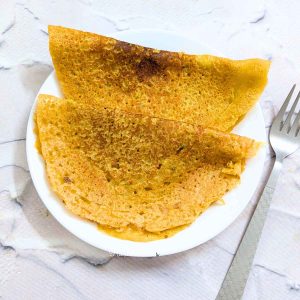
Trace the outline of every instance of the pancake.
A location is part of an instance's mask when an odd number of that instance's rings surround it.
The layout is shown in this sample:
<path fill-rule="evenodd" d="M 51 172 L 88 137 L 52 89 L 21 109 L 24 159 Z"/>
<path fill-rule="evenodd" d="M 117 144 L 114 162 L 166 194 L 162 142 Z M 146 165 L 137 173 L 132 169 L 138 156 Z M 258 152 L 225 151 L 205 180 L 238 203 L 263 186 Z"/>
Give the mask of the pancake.
<path fill-rule="evenodd" d="M 64 97 L 88 103 L 100 102 L 105 106 L 137 113 L 174 120 L 186 122 L 200 126 L 213 128 L 223 131 L 229 131 L 236 125 L 258 100 L 267 82 L 267 76 L 269 68 L 269 61 L 258 59 L 253 59 L 237 61 L 208 55 L 190 55 L 181 53 L 158 50 L 131 44 L 95 34 L 57 26 L 49 26 L 49 46 L 54 66 Z"/>
<path fill-rule="evenodd" d="M 245 137 L 204 128 L 192 124 L 137 114 L 98 105 L 94 106 L 83 102 L 46 95 L 39 95 L 36 112 L 37 131 L 41 152 L 45 162 L 48 179 L 53 190 L 71 212 L 83 218 L 96 222 L 103 229 L 113 235 L 130 240 L 147 241 L 166 237 L 190 224 L 213 203 L 222 198 L 224 194 L 238 184 L 246 161 L 256 153 L 260 143 Z"/>

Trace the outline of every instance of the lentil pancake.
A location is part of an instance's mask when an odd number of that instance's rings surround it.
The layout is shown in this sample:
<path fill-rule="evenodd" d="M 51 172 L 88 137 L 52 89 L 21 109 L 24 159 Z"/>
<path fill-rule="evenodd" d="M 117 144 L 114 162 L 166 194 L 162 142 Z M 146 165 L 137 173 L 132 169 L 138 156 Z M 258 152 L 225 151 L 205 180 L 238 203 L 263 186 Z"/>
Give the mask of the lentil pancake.
<path fill-rule="evenodd" d="M 132 113 L 104 106 L 88 104 L 84 101 L 76 101 L 68 99 L 61 99 L 48 95 L 39 95 L 37 104 L 36 117 L 37 134 L 41 153 L 45 161 L 47 176 L 52 188 L 68 209 L 78 216 L 95 222 L 105 231 L 120 238 L 138 241 L 147 241 L 168 237 L 191 223 L 214 202 L 221 200 L 225 193 L 237 185 L 247 159 L 255 155 L 260 144 L 248 138 L 205 128 L 192 124 Z"/>
<path fill-rule="evenodd" d="M 267 76 L 269 68 L 269 61 L 258 59 L 253 59 L 237 61 L 208 55 L 190 55 L 181 53 L 157 50 L 119 41 L 115 39 L 95 34 L 57 26 L 49 26 L 49 46 L 54 66 L 64 97 L 86 102 L 88 104 L 96 101 L 100 102 L 105 106 L 142 114 L 174 120 L 182 121 L 201 126 L 214 128 L 223 131 L 229 131 L 236 125 L 258 100 L 267 82 Z"/>

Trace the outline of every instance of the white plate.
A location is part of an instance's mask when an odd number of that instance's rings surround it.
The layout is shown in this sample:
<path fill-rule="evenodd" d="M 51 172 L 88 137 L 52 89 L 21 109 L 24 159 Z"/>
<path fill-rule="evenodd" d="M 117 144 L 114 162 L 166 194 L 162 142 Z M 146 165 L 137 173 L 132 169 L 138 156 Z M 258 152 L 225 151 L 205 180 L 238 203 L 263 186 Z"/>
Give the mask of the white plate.
<path fill-rule="evenodd" d="M 27 132 L 27 158 L 33 182 L 40 197 L 53 216 L 67 229 L 80 239 L 98 248 L 121 255 L 145 257 L 177 253 L 197 246 L 213 238 L 233 222 L 246 206 L 254 192 L 261 178 L 265 157 L 265 148 L 261 149 L 257 156 L 249 161 L 242 176 L 240 185 L 225 196 L 226 205 L 215 205 L 211 207 L 204 213 L 189 227 L 168 239 L 142 243 L 117 239 L 99 231 L 95 224 L 84 220 L 68 212 L 62 203 L 51 190 L 46 177 L 44 163 L 42 158 L 35 148 L 35 140 L 33 115 L 35 110 L 34 104 L 29 118 Z M 202 44 L 189 38 L 171 32 L 152 30 L 141 30 L 137 31 L 125 31 L 112 35 L 119 39 L 160 49 L 202 54 L 207 53 L 218 54 Z M 260 108 L 257 104 L 247 115 L 241 123 L 235 128 L 234 132 L 246 136 L 262 141 L 266 141 L 263 116 Z M 62 96 L 54 73 L 52 73 L 43 84 L 39 92 L 58 96 Z"/>

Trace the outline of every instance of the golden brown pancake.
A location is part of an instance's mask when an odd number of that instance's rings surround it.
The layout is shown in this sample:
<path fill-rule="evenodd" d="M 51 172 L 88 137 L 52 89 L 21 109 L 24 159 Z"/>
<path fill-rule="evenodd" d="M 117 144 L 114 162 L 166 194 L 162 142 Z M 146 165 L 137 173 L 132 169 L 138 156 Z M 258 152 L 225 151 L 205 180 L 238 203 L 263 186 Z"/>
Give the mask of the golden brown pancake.
<path fill-rule="evenodd" d="M 234 127 L 258 100 L 267 82 L 267 76 L 269 68 L 269 62 L 261 59 L 253 59 L 237 61 L 208 55 L 189 55 L 181 53 L 158 50 L 131 44 L 95 34 L 57 26 L 49 26 L 50 51 L 57 76 L 65 97 L 88 103 L 100 102 L 105 106 L 142 114 L 174 120 L 183 121 L 192 124 L 215 128 L 224 131 L 228 131 Z"/>
<path fill-rule="evenodd" d="M 42 153 L 46 166 L 47 175 L 52 188 L 70 211 L 86 219 L 96 222 L 103 228 L 109 229 L 115 236 L 132 240 L 151 240 L 165 237 L 191 223 L 214 202 L 222 198 L 225 193 L 237 185 L 246 160 L 254 155 L 260 144 L 248 138 L 181 122 L 131 113 L 113 108 L 89 105 L 84 101 L 77 101 L 46 95 L 39 95 L 36 114 L 37 131 Z"/>

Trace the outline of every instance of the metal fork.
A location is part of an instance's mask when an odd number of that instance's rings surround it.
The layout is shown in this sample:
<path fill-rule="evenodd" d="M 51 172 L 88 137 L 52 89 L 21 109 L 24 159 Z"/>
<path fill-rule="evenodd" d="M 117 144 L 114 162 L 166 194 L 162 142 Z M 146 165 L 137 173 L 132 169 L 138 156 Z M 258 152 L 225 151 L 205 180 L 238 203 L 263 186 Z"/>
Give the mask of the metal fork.
<path fill-rule="evenodd" d="M 300 91 L 298 94 L 286 118 L 287 108 L 292 97 L 296 85 L 294 85 L 288 95 L 272 124 L 269 136 L 270 143 L 276 155 L 276 160 L 269 178 L 259 201 L 255 209 L 251 219 L 246 229 L 243 237 L 239 245 L 235 256 L 232 261 L 216 300 L 241 300 L 254 257 L 273 194 L 275 187 L 282 165 L 283 159 L 297 150 L 300 145 L 299 123 L 300 117 L 300 110 L 292 123 L 292 119 L 298 102 L 300 97 Z"/>

